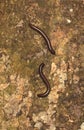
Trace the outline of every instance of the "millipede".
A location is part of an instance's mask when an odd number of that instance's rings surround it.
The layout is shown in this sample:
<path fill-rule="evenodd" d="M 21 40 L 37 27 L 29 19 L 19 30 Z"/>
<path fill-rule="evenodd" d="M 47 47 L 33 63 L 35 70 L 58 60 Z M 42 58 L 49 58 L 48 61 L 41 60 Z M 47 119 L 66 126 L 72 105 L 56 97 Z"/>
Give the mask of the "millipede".
<path fill-rule="evenodd" d="M 51 54 L 55 55 L 55 51 L 52 47 L 50 40 L 43 30 L 42 30 L 34 25 L 30 23 L 29 24 L 29 25 L 32 29 L 36 31 L 40 34 L 41 34 L 41 35 L 44 39 L 46 42 L 47 47 L 48 49 L 51 53 Z"/>
<path fill-rule="evenodd" d="M 50 84 L 47 79 L 43 73 L 43 69 L 45 65 L 44 63 L 41 63 L 39 67 L 39 74 L 41 78 L 45 84 L 46 86 L 46 91 L 45 92 L 41 94 L 37 94 L 37 96 L 42 98 L 43 97 L 49 96 L 48 95 L 50 92 L 51 91 Z"/>

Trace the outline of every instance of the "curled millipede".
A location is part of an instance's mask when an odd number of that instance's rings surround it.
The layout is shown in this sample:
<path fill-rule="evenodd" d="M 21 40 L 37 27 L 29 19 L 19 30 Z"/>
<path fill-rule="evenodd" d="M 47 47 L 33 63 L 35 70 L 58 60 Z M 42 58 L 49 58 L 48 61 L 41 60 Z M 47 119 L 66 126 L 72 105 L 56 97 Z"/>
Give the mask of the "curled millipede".
<path fill-rule="evenodd" d="M 44 39 L 45 39 L 47 47 L 48 47 L 48 49 L 51 53 L 51 54 L 55 55 L 55 53 L 54 49 L 53 49 L 50 41 L 48 37 L 43 30 L 42 30 L 34 25 L 30 23 L 29 22 L 29 26 L 34 30 L 41 34 Z"/>
<path fill-rule="evenodd" d="M 45 83 L 46 87 L 46 91 L 45 92 L 41 94 L 37 94 L 38 97 L 45 97 L 49 95 L 47 94 L 49 94 L 51 90 L 50 85 L 48 81 L 43 73 L 43 67 L 46 65 L 43 63 L 41 63 L 39 67 L 39 74 L 44 83 Z"/>

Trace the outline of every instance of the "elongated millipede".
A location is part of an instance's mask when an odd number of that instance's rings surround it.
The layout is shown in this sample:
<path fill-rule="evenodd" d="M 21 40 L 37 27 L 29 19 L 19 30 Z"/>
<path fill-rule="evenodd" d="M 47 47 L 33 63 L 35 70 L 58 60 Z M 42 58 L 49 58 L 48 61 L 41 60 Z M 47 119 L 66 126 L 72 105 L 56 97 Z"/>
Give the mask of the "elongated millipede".
<path fill-rule="evenodd" d="M 47 95 L 49 94 L 51 90 L 50 85 L 47 79 L 43 73 L 43 67 L 46 65 L 43 63 L 41 63 L 39 67 L 39 74 L 44 83 L 45 83 L 46 87 L 46 91 L 45 92 L 41 94 L 37 94 L 37 96 L 42 98 L 43 97 L 49 96 Z"/>
<path fill-rule="evenodd" d="M 47 44 L 48 49 L 51 53 L 51 54 L 55 55 L 55 53 L 54 49 L 53 49 L 50 41 L 48 37 L 43 30 L 42 30 L 34 25 L 30 23 L 29 22 L 29 26 L 34 30 L 41 34 L 45 41 L 46 41 L 46 46 Z"/>

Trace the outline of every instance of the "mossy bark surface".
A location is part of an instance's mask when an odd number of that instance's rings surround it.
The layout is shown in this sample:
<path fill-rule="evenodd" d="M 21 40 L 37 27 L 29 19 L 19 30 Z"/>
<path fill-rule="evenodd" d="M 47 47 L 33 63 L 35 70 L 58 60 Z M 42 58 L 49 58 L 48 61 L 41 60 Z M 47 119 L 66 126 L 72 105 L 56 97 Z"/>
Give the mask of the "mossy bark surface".
<path fill-rule="evenodd" d="M 83 15 L 84 11 L 84 0 L 0 0 L 0 130 L 84 130 L 84 68 L 84 19 Z M 44 66 L 43 72 L 47 78 L 50 84 L 51 88 L 51 92 L 47 97 L 43 98 L 38 98 L 37 95 L 38 93 L 42 93 L 46 90 L 46 86 L 42 81 L 39 75 L 38 70 L 39 66 L 42 62 L 45 63 L 45 68 Z M 49 38 L 51 42 L 52 46 L 56 53 L 56 55 L 52 55 L 49 51 L 45 43 L 45 41 L 40 34 L 29 27 L 29 22 L 40 28 L 46 33 Z"/>

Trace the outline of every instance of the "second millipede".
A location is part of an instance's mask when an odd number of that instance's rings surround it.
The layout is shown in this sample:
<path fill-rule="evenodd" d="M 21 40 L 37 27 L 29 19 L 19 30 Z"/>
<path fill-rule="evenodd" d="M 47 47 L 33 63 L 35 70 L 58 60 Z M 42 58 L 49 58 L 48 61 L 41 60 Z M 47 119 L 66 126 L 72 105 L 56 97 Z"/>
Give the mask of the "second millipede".
<path fill-rule="evenodd" d="M 37 96 L 42 98 L 48 96 L 48 94 L 49 94 L 51 90 L 50 85 L 47 79 L 43 73 L 43 67 L 46 65 L 43 63 L 41 63 L 39 67 L 39 74 L 44 83 L 45 83 L 46 87 L 46 91 L 45 92 L 41 94 L 37 94 Z"/>

